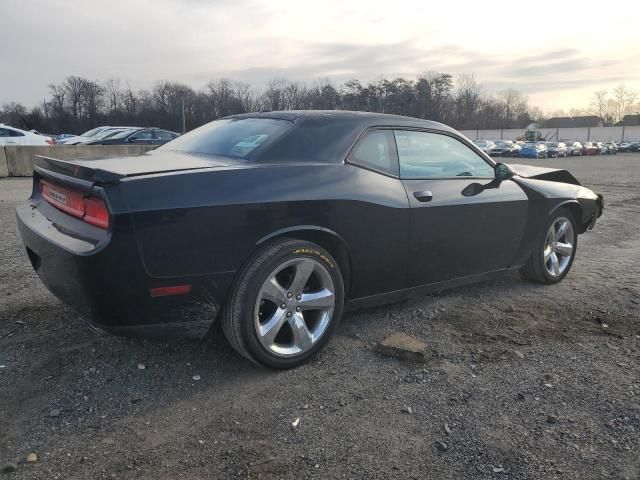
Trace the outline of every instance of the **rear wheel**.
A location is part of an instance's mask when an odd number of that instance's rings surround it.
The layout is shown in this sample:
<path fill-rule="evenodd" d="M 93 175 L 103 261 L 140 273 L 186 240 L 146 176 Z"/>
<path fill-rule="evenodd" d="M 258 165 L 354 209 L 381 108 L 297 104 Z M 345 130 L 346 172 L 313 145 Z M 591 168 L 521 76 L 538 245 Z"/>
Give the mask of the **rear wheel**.
<path fill-rule="evenodd" d="M 314 243 L 284 238 L 259 250 L 239 274 L 223 311 L 222 322 L 223 331 L 230 343 L 241 355 L 254 362 L 267 367 L 282 369 L 295 367 L 305 362 L 325 345 L 341 318 L 344 300 L 344 289 L 342 276 L 337 263 L 329 253 Z"/>
<path fill-rule="evenodd" d="M 571 212 L 564 207 L 554 213 L 537 239 L 531 256 L 521 271 L 524 277 L 535 282 L 549 284 L 560 282 L 568 273 L 574 260 L 577 248 L 577 233 L 575 220 Z"/>

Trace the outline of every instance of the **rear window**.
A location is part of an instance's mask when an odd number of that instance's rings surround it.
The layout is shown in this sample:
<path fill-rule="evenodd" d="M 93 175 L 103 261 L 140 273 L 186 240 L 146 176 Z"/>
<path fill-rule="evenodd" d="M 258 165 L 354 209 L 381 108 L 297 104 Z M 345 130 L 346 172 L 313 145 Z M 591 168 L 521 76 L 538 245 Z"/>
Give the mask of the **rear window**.
<path fill-rule="evenodd" d="M 291 121 L 263 118 L 238 118 L 236 119 L 224 119 L 211 122 L 179 137 L 167 143 L 158 149 L 240 158 L 244 159 L 249 157 L 259 147 L 274 140 L 294 125 Z"/>

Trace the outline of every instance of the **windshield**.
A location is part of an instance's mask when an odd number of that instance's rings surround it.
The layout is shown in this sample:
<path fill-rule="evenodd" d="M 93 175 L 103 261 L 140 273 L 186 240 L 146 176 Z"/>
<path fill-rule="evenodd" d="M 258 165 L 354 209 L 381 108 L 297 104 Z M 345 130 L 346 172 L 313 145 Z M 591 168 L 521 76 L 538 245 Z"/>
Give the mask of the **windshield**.
<path fill-rule="evenodd" d="M 97 127 L 86 132 L 81 135 L 83 137 L 91 137 L 105 130 L 105 127 Z"/>
<path fill-rule="evenodd" d="M 120 139 L 124 138 L 137 131 L 138 130 L 133 130 L 129 129 L 129 130 L 120 131 L 116 131 L 114 135 L 108 135 L 108 138 L 113 139 Z"/>
<path fill-rule="evenodd" d="M 278 137 L 288 130 L 294 124 L 290 121 L 265 118 L 239 118 L 235 119 L 226 119 L 214 121 L 185 134 L 163 145 L 160 149 L 193 153 L 198 153 L 239 158 L 246 158 L 261 145 Z"/>
<path fill-rule="evenodd" d="M 110 138 L 116 134 L 123 132 L 123 129 L 106 129 L 94 136 L 98 139 Z"/>
<path fill-rule="evenodd" d="M 113 138 L 114 137 L 121 134 L 126 133 L 132 132 L 134 130 L 108 130 L 103 132 L 102 132 L 96 136 L 96 138 L 101 139 Z M 118 137 L 121 138 L 123 137 Z"/>
<path fill-rule="evenodd" d="M 558 145 L 558 143 L 553 142 L 550 142 L 546 143 L 546 146 L 549 147 L 557 147 Z"/>

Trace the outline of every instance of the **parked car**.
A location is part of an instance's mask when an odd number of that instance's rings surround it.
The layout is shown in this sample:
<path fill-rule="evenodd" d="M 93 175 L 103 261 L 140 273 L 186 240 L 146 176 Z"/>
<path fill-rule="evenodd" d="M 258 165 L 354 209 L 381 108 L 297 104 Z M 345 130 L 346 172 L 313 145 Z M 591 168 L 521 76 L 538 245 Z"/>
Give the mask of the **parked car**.
<path fill-rule="evenodd" d="M 326 344 L 345 310 L 384 303 L 493 277 L 504 271 L 520 270 L 527 279 L 553 285 L 567 276 L 576 255 L 576 236 L 593 227 L 603 208 L 602 197 L 582 185 L 566 170 L 497 163 L 456 131 L 437 122 L 373 113 L 307 111 L 243 114 L 211 122 L 141 156 L 67 161 L 36 157 L 32 198 L 16 208 L 19 228 L 29 259 L 45 286 L 97 328 L 119 334 L 176 334 L 204 335 L 219 316 L 225 336 L 240 354 L 259 364 L 275 368 L 290 368 L 305 362 Z"/>
<path fill-rule="evenodd" d="M 632 142 L 625 142 L 627 141 L 619 143 L 618 146 L 618 151 L 622 153 L 627 152 L 629 152 L 632 144 L 630 143 Z"/>
<path fill-rule="evenodd" d="M 52 138 L 16 128 L 0 123 L 0 145 L 52 145 L 55 143 Z"/>
<path fill-rule="evenodd" d="M 629 148 L 629 151 L 632 152 L 636 152 L 640 151 L 640 142 L 636 141 L 634 142 L 632 142 Z"/>
<path fill-rule="evenodd" d="M 597 154 L 604 154 L 608 153 L 606 145 L 602 142 L 594 142 L 594 145 L 597 151 Z"/>
<path fill-rule="evenodd" d="M 575 142 L 567 141 L 569 142 L 565 142 L 565 143 L 567 150 L 567 155 L 571 156 L 578 155 L 576 156 L 580 156 L 582 155 L 582 151 L 583 145 L 579 142 Z"/>
<path fill-rule="evenodd" d="M 105 130 L 109 129 L 114 127 L 104 126 L 100 126 L 102 127 L 97 127 L 85 132 L 80 135 L 75 135 L 62 139 L 60 143 L 66 145 L 73 145 L 87 142 L 91 138 Z"/>
<path fill-rule="evenodd" d="M 65 133 L 61 134 L 58 134 L 53 136 L 53 138 L 56 144 L 62 144 L 62 141 L 70 138 L 75 136 L 76 135 Z"/>
<path fill-rule="evenodd" d="M 161 145 L 178 137 L 180 134 L 166 130 L 154 128 L 137 128 L 133 129 L 122 130 L 114 134 L 109 135 L 104 138 L 100 138 L 87 142 L 87 145 L 125 145 L 129 144 L 150 145 Z"/>
<path fill-rule="evenodd" d="M 115 126 L 101 126 L 90 130 L 84 133 L 79 136 L 75 136 L 62 140 L 61 143 L 67 145 L 72 145 L 87 144 L 92 141 L 96 140 L 105 136 L 107 131 L 121 131 L 124 129 L 139 128 L 141 127 Z"/>
<path fill-rule="evenodd" d="M 606 142 L 605 145 L 607 149 L 607 153 L 612 154 L 617 154 L 618 150 L 618 145 L 614 142 Z"/>
<path fill-rule="evenodd" d="M 526 142 L 520 150 L 519 155 L 520 157 L 529 158 L 548 158 L 548 153 L 547 148 L 545 143 L 541 142 Z"/>
<path fill-rule="evenodd" d="M 547 152 L 548 152 L 548 156 L 553 157 L 567 157 L 567 148 L 565 143 L 561 142 L 546 142 Z"/>
<path fill-rule="evenodd" d="M 591 142 L 584 142 L 583 145 L 582 154 L 585 155 L 595 155 L 600 152 L 599 151 L 597 145 Z"/>
<path fill-rule="evenodd" d="M 498 140 L 500 141 L 495 141 L 494 145 L 491 150 L 491 156 L 497 157 L 498 156 L 502 156 L 506 157 L 513 156 L 518 156 L 519 151 L 521 147 L 512 141 Z"/>
<path fill-rule="evenodd" d="M 489 140 L 473 140 L 473 143 L 479 147 L 477 148 L 479 148 L 488 155 L 491 155 L 493 150 L 496 146 L 494 142 Z"/>

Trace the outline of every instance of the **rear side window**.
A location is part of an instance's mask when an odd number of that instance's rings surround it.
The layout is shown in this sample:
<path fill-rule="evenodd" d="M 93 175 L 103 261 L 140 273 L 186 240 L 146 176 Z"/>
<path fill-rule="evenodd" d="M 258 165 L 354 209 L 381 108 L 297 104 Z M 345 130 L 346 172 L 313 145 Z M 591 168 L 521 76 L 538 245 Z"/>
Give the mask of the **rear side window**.
<path fill-rule="evenodd" d="M 240 118 L 238 119 L 226 119 L 214 121 L 185 134 L 165 144 L 158 149 L 241 158 L 248 158 L 258 147 L 274 140 L 294 125 L 291 121 L 263 118 Z"/>
<path fill-rule="evenodd" d="M 398 174 L 398 164 L 392 130 L 374 130 L 367 133 L 360 141 L 349 157 L 349 161 L 354 164 L 377 171 L 397 176 Z"/>
<path fill-rule="evenodd" d="M 401 177 L 406 179 L 415 178 L 440 178 L 464 176 L 490 178 L 494 178 L 494 170 L 492 166 L 473 150 L 455 138 L 442 134 L 427 132 L 394 130 L 399 160 Z"/>

